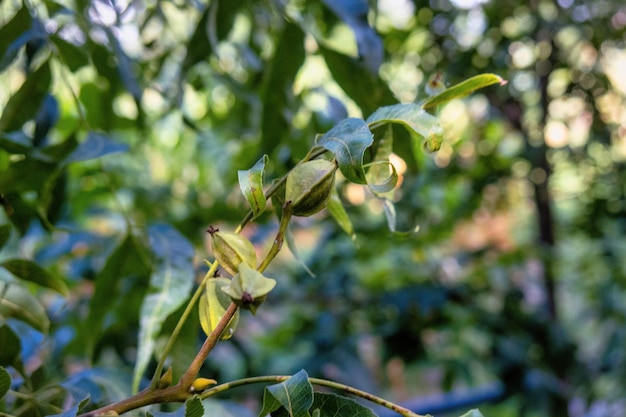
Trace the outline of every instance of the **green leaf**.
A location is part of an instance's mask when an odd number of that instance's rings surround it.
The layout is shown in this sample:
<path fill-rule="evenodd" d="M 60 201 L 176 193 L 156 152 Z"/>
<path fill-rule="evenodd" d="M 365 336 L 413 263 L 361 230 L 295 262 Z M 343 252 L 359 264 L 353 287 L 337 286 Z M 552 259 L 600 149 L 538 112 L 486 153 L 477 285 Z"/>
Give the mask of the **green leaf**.
<path fill-rule="evenodd" d="M 238 170 L 238 179 L 240 188 L 244 196 L 248 202 L 255 218 L 262 214 L 265 209 L 267 201 L 263 191 L 264 171 L 269 158 L 267 155 L 263 155 L 263 157 L 257 161 L 253 167 L 248 170 Z"/>
<path fill-rule="evenodd" d="M 21 340 L 9 325 L 0 326 L 0 365 L 7 366 L 13 366 L 15 362 L 19 358 L 21 350 Z"/>
<path fill-rule="evenodd" d="M 33 73 L 28 76 L 17 92 L 12 95 L 4 108 L 0 117 L 0 132 L 5 132 L 20 129 L 25 122 L 34 118 L 49 89 L 51 81 L 51 74 L 49 64 L 47 61 Z"/>
<path fill-rule="evenodd" d="M 262 417 L 277 410 L 282 407 L 287 411 L 290 417 L 308 417 L 308 411 L 313 402 L 313 390 L 305 371 L 301 370 L 284 382 L 266 387 L 264 392 L 263 405 L 262 411 L 258 415 Z"/>
<path fill-rule="evenodd" d="M 69 296 L 69 290 L 63 279 L 59 276 L 52 274 L 32 261 L 23 259 L 12 259 L 0 263 L 0 266 L 6 269 L 18 278 L 29 281 L 41 286 L 52 289 L 65 296 Z"/>
<path fill-rule="evenodd" d="M 22 131 L 16 131 L 4 133 L 0 133 L 0 148 L 1 148 L 10 153 L 17 154 L 26 154 L 30 152 L 33 145 L 33 140 Z"/>
<path fill-rule="evenodd" d="M 54 172 L 56 168 L 55 164 L 47 163 L 30 158 L 26 158 L 10 164 L 5 171 L 0 173 L 0 189 L 3 193 L 8 194 L 12 192 L 22 193 L 28 191 L 40 191 L 45 185 Z"/>
<path fill-rule="evenodd" d="M 326 64 L 336 82 L 343 90 L 361 109 L 364 115 L 372 112 L 381 105 L 388 105 L 397 101 L 385 82 L 381 80 L 377 74 L 373 74 L 355 58 L 348 56 L 325 47 L 320 44 L 319 49 L 323 56 Z"/>
<path fill-rule="evenodd" d="M 439 94 L 429 98 L 422 103 L 421 107 L 425 109 L 435 107 L 456 98 L 461 98 L 466 96 L 477 90 L 494 84 L 498 84 L 502 85 L 506 84 L 506 80 L 499 76 L 494 74 L 482 74 L 470 78 L 445 90 Z"/>
<path fill-rule="evenodd" d="M 231 281 L 226 278 L 210 278 L 205 285 L 205 290 L 199 301 L 199 318 L 201 326 L 207 336 L 215 329 L 231 303 L 231 298 L 222 290 L 230 285 Z M 238 324 L 239 316 L 239 309 L 233 317 L 221 336 L 221 340 L 227 340 L 232 336 Z"/>
<path fill-rule="evenodd" d="M 0 249 L 2 249 L 8 240 L 9 240 L 11 232 L 11 226 L 8 224 L 2 224 L 4 225 L 0 225 Z"/>
<path fill-rule="evenodd" d="M 348 118 L 343 120 L 326 133 L 316 139 L 316 145 L 324 148 L 332 152 L 337 160 L 342 173 L 349 181 L 360 184 L 365 184 L 366 180 L 363 165 L 363 158 L 366 149 L 372 145 L 373 141 L 373 137 L 367 125 L 362 119 L 352 118 Z"/>
<path fill-rule="evenodd" d="M 212 55 L 213 50 L 213 46 L 209 38 L 209 31 L 213 31 L 216 36 L 214 40 L 218 42 L 226 37 L 233 27 L 233 23 L 239 9 L 243 3 L 243 0 L 211 1 L 208 8 L 206 8 L 196 26 L 193 34 L 187 43 L 187 52 L 182 65 L 182 73 L 186 74 L 192 66 Z"/>
<path fill-rule="evenodd" d="M 148 232 L 151 246 L 155 257 L 155 264 L 151 279 L 149 291 L 141 306 L 137 361 L 135 365 L 133 381 L 133 390 L 137 391 L 141 379 L 151 359 L 155 346 L 156 339 L 159 335 L 163 323 L 167 317 L 178 309 L 187 299 L 192 288 L 194 279 L 193 256 L 193 248 L 189 241 L 171 226 L 166 224 L 149 227 Z"/>
<path fill-rule="evenodd" d="M 84 161 L 101 157 L 112 153 L 125 152 L 129 149 L 128 145 L 114 141 L 106 134 L 94 132 L 89 132 L 87 138 L 66 158 L 65 162 L 67 163 Z"/>
<path fill-rule="evenodd" d="M 10 65 L 23 45 L 28 41 L 29 35 L 29 30 L 32 20 L 27 7 L 22 7 L 13 17 L 10 21 L 0 27 L 0 72 Z"/>
<path fill-rule="evenodd" d="M 89 64 L 89 60 L 85 50 L 72 43 L 68 42 L 61 38 L 53 34 L 50 39 L 56 48 L 60 57 L 70 70 L 71 72 L 75 72 L 79 69 Z"/>
<path fill-rule="evenodd" d="M 261 120 L 262 137 L 261 142 L 261 152 L 269 154 L 279 145 L 291 128 L 291 120 L 286 119 L 284 110 L 289 106 L 288 100 L 292 94 L 293 86 L 295 78 L 304 61 L 305 56 L 304 43 L 304 33 L 300 27 L 286 20 L 284 28 L 275 46 L 275 54 L 269 62 L 261 94 L 263 105 Z"/>
<path fill-rule="evenodd" d="M 11 385 L 11 378 L 9 373 L 8 372 L 4 367 L 0 366 L 0 400 L 5 396 L 9 389 Z"/>
<path fill-rule="evenodd" d="M 328 203 L 327 209 L 328 211 L 342 229 L 354 240 L 355 238 L 354 228 L 352 223 L 338 194 L 337 190 L 333 189 L 331 193 L 330 199 Z"/>
<path fill-rule="evenodd" d="M 377 415 L 370 409 L 349 398 L 330 393 L 315 393 L 313 404 L 311 408 L 316 411 L 319 410 L 319 417 L 377 417 Z"/>
<path fill-rule="evenodd" d="M 185 417 L 204 417 L 204 408 L 202 403 L 198 396 L 194 396 L 188 399 L 185 403 Z"/>
<path fill-rule="evenodd" d="M 34 296 L 26 289 L 20 286 L 0 281 L 0 317 L 6 318 L 11 317 L 23 321 L 42 333 L 47 333 L 50 323 L 49 319 L 44 308 Z"/>
<path fill-rule="evenodd" d="M 380 108 L 373 113 L 367 120 L 370 129 L 375 129 L 385 124 L 390 123 L 400 124 L 413 133 L 425 139 L 425 148 L 429 151 L 435 151 L 439 149 L 443 138 L 443 130 L 437 118 L 428 113 L 418 105 L 411 103 L 399 104 Z"/>
<path fill-rule="evenodd" d="M 129 233 L 108 257 L 103 267 L 98 274 L 95 280 L 95 289 L 90 301 L 88 316 L 80 330 L 78 338 L 82 342 L 84 351 L 91 357 L 94 348 L 102 333 L 104 320 L 112 317 L 112 300 L 121 300 L 122 303 L 126 302 L 127 293 L 122 292 L 122 288 L 129 287 L 128 276 L 134 276 L 146 278 L 151 270 L 145 261 L 146 256 L 143 252 L 139 242 Z M 124 320 L 132 320 L 136 317 L 129 317 L 126 313 Z"/>

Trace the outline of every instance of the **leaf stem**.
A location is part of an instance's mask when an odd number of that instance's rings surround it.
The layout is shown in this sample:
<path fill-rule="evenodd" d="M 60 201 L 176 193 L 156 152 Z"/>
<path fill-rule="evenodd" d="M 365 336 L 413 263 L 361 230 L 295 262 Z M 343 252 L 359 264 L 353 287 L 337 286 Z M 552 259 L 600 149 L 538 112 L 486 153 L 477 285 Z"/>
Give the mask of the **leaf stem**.
<path fill-rule="evenodd" d="M 161 377 L 167 357 L 172 349 L 177 338 L 181 331 L 183 326 L 191 312 L 194 306 L 200 297 L 205 286 L 206 281 L 212 277 L 213 277 L 218 266 L 218 262 L 214 261 L 211 265 L 209 270 L 206 274 L 187 305 L 170 337 L 160 357 L 152 379 L 151 381 L 150 388 L 155 389 Z"/>
<path fill-rule="evenodd" d="M 179 381 L 179 385 L 180 385 L 188 389 L 197 375 L 201 367 L 209 354 L 220 339 L 221 336 L 224 331 L 239 308 L 233 303 L 231 303 L 218 323 L 211 333 L 207 338 L 194 359 Z"/>
<path fill-rule="evenodd" d="M 347 385 L 323 379 L 315 378 L 308 378 L 309 382 L 314 385 L 327 387 L 336 390 L 344 392 L 364 399 L 387 408 L 405 417 L 428 417 L 413 412 L 403 407 L 384 399 L 369 393 Z M 199 395 L 202 400 L 216 395 L 227 390 L 241 386 L 261 383 L 284 382 L 292 376 L 276 375 L 270 375 L 268 376 L 250 377 L 237 380 L 215 386 Z"/>
<path fill-rule="evenodd" d="M 268 253 L 256 270 L 263 272 L 276 256 L 281 249 L 284 241 L 284 237 L 290 220 L 292 216 L 291 201 L 288 201 L 283 204 L 281 221 L 276 236 Z"/>

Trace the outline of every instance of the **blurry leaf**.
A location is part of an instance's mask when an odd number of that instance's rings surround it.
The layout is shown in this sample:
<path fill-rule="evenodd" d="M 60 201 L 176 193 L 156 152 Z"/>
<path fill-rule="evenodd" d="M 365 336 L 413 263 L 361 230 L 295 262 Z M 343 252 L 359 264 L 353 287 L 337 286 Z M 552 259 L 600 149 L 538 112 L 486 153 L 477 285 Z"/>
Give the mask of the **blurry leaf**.
<path fill-rule="evenodd" d="M 78 146 L 65 160 L 66 163 L 77 162 L 98 158 L 108 154 L 127 151 L 129 147 L 125 144 L 113 141 L 108 135 L 91 131 L 88 135 L 86 139 L 81 143 Z"/>
<path fill-rule="evenodd" d="M 2 201 L 3 208 L 6 213 L 9 220 L 16 228 L 20 235 L 24 235 L 31 224 L 32 220 L 37 218 L 37 213 L 31 203 L 24 200 L 24 199 L 20 194 L 13 192 L 4 195 Z M 0 173 L 0 183 L 2 183 L 4 179 Z"/>
<path fill-rule="evenodd" d="M 209 27 L 208 26 L 210 12 L 211 8 L 207 7 L 204 11 L 189 41 L 186 46 L 187 48 L 187 52 L 182 65 L 182 70 L 185 74 L 193 65 L 209 56 L 212 52 L 212 46 L 209 41 L 208 34 Z M 216 2 L 214 3 L 218 4 L 220 3 Z"/>
<path fill-rule="evenodd" d="M 0 250 L 2 249 L 10 237 L 11 231 L 11 226 L 8 224 L 2 224 L 4 225 L 0 225 Z"/>
<path fill-rule="evenodd" d="M 180 307 L 187 300 L 194 281 L 194 270 L 192 261 L 194 252 L 190 242 L 175 229 L 166 223 L 149 227 L 148 232 L 151 247 L 155 257 L 155 264 L 151 279 L 149 292 L 142 302 L 137 358 L 135 366 L 133 381 L 133 391 L 137 391 L 142 377 L 152 357 L 156 339 L 159 335 L 162 325 L 166 318 Z"/>
<path fill-rule="evenodd" d="M 342 173 L 349 181 L 360 184 L 365 184 L 366 180 L 363 165 L 363 158 L 366 149 L 372 145 L 373 141 L 372 135 L 367 125 L 362 119 L 352 118 L 348 118 L 339 123 L 324 135 L 316 139 L 316 145 L 324 148 L 332 152 L 337 160 L 340 169 Z"/>
<path fill-rule="evenodd" d="M 213 46 L 209 39 L 209 30 L 215 30 L 216 42 L 223 40 L 233 28 L 233 23 L 239 9 L 244 2 L 241 0 L 221 0 L 210 2 L 209 6 L 205 9 L 187 45 L 187 53 L 183 62 L 182 70 L 185 74 L 193 65 L 210 56 L 213 51 Z"/>
<path fill-rule="evenodd" d="M 390 200 L 386 198 L 382 198 L 384 212 L 387 219 L 388 227 L 391 232 L 400 237 L 408 237 L 416 233 L 419 229 L 419 225 L 417 225 L 413 228 L 409 230 L 405 231 L 397 231 L 397 219 L 395 207 L 394 203 Z"/>
<path fill-rule="evenodd" d="M 21 36 L 20 40 L 26 38 L 26 42 L 24 50 L 25 52 L 25 69 L 27 73 L 30 72 L 30 67 L 38 53 L 46 47 L 48 35 L 47 32 L 42 21 L 35 17 L 32 20 L 30 29 Z M 16 47 L 15 52 L 17 53 L 21 47 L 17 41 L 8 49 L 12 50 L 15 45 Z M 7 56 L 11 56 L 11 52 L 7 51 Z"/>
<path fill-rule="evenodd" d="M 381 38 L 369 24 L 368 19 L 369 5 L 367 0 L 325 0 L 324 3 L 350 27 L 354 33 L 356 39 L 360 59 L 364 67 L 372 74 L 376 74 L 383 61 L 384 50 Z"/>
<path fill-rule="evenodd" d="M 378 417 L 371 409 L 364 406 L 355 401 L 350 398 L 330 393 L 315 393 L 313 404 L 311 408 L 320 412 L 319 416 L 322 417 Z"/>
<path fill-rule="evenodd" d="M 313 390 L 308 378 L 307 374 L 303 369 L 284 382 L 266 387 L 264 393 L 262 410 L 258 417 L 262 417 L 277 410 L 282 406 L 286 410 L 291 417 L 308 417 L 308 411 L 313 402 Z"/>
<path fill-rule="evenodd" d="M 334 79 L 342 89 L 361 109 L 364 114 L 368 114 L 372 112 L 382 105 L 388 105 L 396 102 L 395 97 L 385 82 L 382 81 L 377 74 L 373 74 L 356 59 L 345 55 L 327 48 L 320 44 L 319 49 Z"/>
<path fill-rule="evenodd" d="M 72 15 L 74 14 L 71 9 L 63 5 L 62 5 L 55 1 L 50 0 L 46 0 L 44 1 L 46 8 L 47 8 L 49 17 L 53 18 L 52 17 L 57 14 L 63 14 Z"/>
<path fill-rule="evenodd" d="M 372 130 L 377 128 L 387 123 L 392 123 L 401 124 L 410 131 L 424 138 L 425 138 L 425 148 L 429 151 L 434 151 L 438 150 L 443 139 L 443 130 L 437 118 L 431 115 L 417 105 L 410 103 L 405 104 L 399 104 L 380 108 L 367 118 L 367 123 Z"/>
<path fill-rule="evenodd" d="M 209 398 L 202 401 L 206 416 L 225 417 L 255 417 L 255 415 L 249 408 L 242 404 L 224 400 L 217 400 L 213 398 Z"/>
<path fill-rule="evenodd" d="M 473 409 L 459 417 L 484 417 L 482 413 L 478 410 L 477 409 Z"/>
<path fill-rule="evenodd" d="M 290 22 L 285 22 L 285 26 L 276 44 L 275 53 L 269 62 L 261 96 L 263 106 L 261 124 L 262 133 L 261 152 L 271 154 L 288 132 L 290 128 L 290 121 L 285 119 L 285 110 L 288 106 L 288 101 L 296 75 L 304 61 L 305 54 L 304 47 L 304 34 L 301 28 Z"/>
<path fill-rule="evenodd" d="M 50 324 L 49 319 L 44 308 L 34 296 L 26 289 L 20 286 L 0 281 L 0 317 L 6 318 L 12 317 L 27 323 L 35 329 L 43 333 L 47 333 Z"/>
<path fill-rule="evenodd" d="M 188 399 L 185 403 L 185 417 L 204 417 L 204 408 L 202 403 L 197 396 L 193 396 L 192 398 Z"/>
<path fill-rule="evenodd" d="M 227 310 L 231 303 L 231 299 L 222 289 L 230 285 L 230 280 L 226 278 L 212 278 L 206 281 L 205 290 L 199 301 L 199 317 L 202 329 L 207 336 L 213 331 Z M 239 311 L 237 311 L 224 331 L 220 340 L 227 340 L 233 335 L 238 323 L 239 317 Z"/>
<path fill-rule="evenodd" d="M 0 366 L 0 400 L 4 397 L 10 388 L 11 384 L 11 379 L 10 374 L 6 370 L 4 367 Z"/>
<path fill-rule="evenodd" d="M 85 407 L 90 401 L 91 397 L 88 393 L 86 396 L 75 405 L 71 408 L 60 414 L 48 415 L 45 417 L 76 417 L 81 409 Z"/>
<path fill-rule="evenodd" d="M 330 199 L 328 203 L 327 209 L 331 215 L 335 220 L 340 227 L 354 240 L 355 238 L 354 228 L 352 222 L 349 217 L 341 200 L 336 189 L 333 189 Z"/>
<path fill-rule="evenodd" d="M 25 154 L 31 150 L 32 146 L 32 141 L 22 130 L 4 133 L 0 133 L 0 148 L 10 153 L 19 154 Z"/>
<path fill-rule="evenodd" d="M 88 316 L 79 334 L 88 356 L 92 355 L 96 343 L 99 339 L 103 329 L 103 324 L 112 307 L 111 300 L 126 299 L 129 294 L 122 292 L 125 280 L 128 276 L 146 277 L 149 272 L 149 267 L 145 262 L 146 255 L 142 253 L 143 249 L 132 235 L 128 234 L 108 257 L 104 266 L 96 277 L 94 293 L 90 300 Z M 133 320 L 134 316 L 129 318 L 126 312 L 126 320 Z"/>
<path fill-rule="evenodd" d="M 6 269 L 18 278 L 29 281 L 41 286 L 52 289 L 65 296 L 69 296 L 69 290 L 66 284 L 62 278 L 47 271 L 34 262 L 26 259 L 12 259 L 1 262 L 0 266 Z"/>
<path fill-rule="evenodd" d="M 439 94 L 429 98 L 422 103 L 421 107 L 425 109 L 435 107 L 456 98 L 461 98 L 466 96 L 479 89 L 495 84 L 506 84 L 505 80 L 499 76 L 494 74 L 481 74 L 468 79 L 447 89 Z"/>
<path fill-rule="evenodd" d="M 4 108 L 0 117 L 0 133 L 20 129 L 25 122 L 34 118 L 41 104 L 49 90 L 51 79 L 51 75 L 49 63 L 45 62 L 33 73 L 29 74 L 26 79 L 17 92 L 12 95 Z"/>
<path fill-rule="evenodd" d="M 182 406 L 173 412 L 160 412 L 158 411 L 146 412 L 146 416 L 161 417 L 196 417 L 211 416 L 213 415 L 218 416 L 222 416 L 222 414 L 208 413 L 205 409 L 203 404 L 204 402 L 199 399 L 199 397 L 194 395 L 185 402 L 184 406 Z"/>
<path fill-rule="evenodd" d="M 107 31 L 109 42 L 113 47 L 115 56 L 117 63 L 117 69 L 120 75 L 120 78 L 127 92 L 130 93 L 136 102 L 140 102 L 143 92 L 142 88 L 139 84 L 132 64 L 130 59 L 122 48 L 118 38 L 109 27 Z M 138 106 L 139 110 L 142 107 Z"/>
<path fill-rule="evenodd" d="M 2 325 L 0 328 L 0 365 L 5 366 L 13 366 L 16 360 L 19 358 L 21 350 L 21 340 L 9 325 Z M 2 296 L 1 291 L 0 296 Z"/>
<path fill-rule="evenodd" d="M 48 417 L 74 417 L 78 416 L 79 408 L 78 404 L 71 408 L 66 411 L 59 414 L 49 415 L 45 416 Z"/>
<path fill-rule="evenodd" d="M 302 259 L 298 249 L 292 232 L 290 227 L 288 226 L 285 234 L 285 238 L 287 246 L 292 254 L 296 260 L 305 271 L 313 278 L 315 278 L 315 274 L 310 270 L 306 264 Z"/>
<path fill-rule="evenodd" d="M 19 51 L 29 40 L 32 36 L 30 29 L 32 19 L 27 7 L 22 7 L 13 17 L 9 22 L 0 27 L 0 73 L 6 69 L 14 60 L 17 56 Z"/>
<path fill-rule="evenodd" d="M 258 217 L 265 209 L 267 202 L 263 190 L 264 170 L 269 158 L 265 155 L 257 161 L 253 167 L 248 170 L 238 170 L 238 179 L 240 188 L 244 196 L 247 200 L 252 210 L 254 217 Z"/>
<path fill-rule="evenodd" d="M 89 59 L 84 49 L 53 34 L 50 39 L 55 46 L 64 64 L 73 72 L 89 64 Z"/>
<path fill-rule="evenodd" d="M 47 93 L 35 117 L 35 130 L 33 138 L 33 145 L 37 147 L 42 145 L 49 131 L 57 122 L 59 118 L 59 107 L 56 98 L 50 94 Z"/>
<path fill-rule="evenodd" d="M 22 193 L 28 191 L 40 191 L 56 168 L 54 164 L 47 163 L 30 158 L 26 158 L 10 164 L 5 171 L 0 173 L 0 189 L 3 193 L 18 192 Z"/>

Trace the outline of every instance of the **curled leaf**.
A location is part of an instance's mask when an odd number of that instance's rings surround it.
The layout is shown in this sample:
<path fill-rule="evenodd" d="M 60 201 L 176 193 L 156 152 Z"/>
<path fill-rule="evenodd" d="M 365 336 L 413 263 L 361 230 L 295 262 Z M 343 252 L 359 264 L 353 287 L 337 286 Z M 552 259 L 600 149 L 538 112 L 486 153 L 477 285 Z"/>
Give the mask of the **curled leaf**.
<path fill-rule="evenodd" d="M 266 206 L 266 198 L 263 191 L 263 179 L 265 166 L 268 160 L 268 156 L 265 155 L 257 161 L 253 167 L 248 170 L 238 170 L 238 180 L 241 191 L 248 202 L 255 218 L 262 214 Z"/>
<path fill-rule="evenodd" d="M 480 74 L 455 85 L 429 98 L 422 103 L 422 108 L 426 109 L 435 107 L 456 98 L 461 98 L 466 96 L 479 89 L 495 84 L 505 85 L 508 82 L 496 74 Z"/>
<path fill-rule="evenodd" d="M 368 179 L 368 186 L 373 193 L 377 195 L 386 193 L 392 191 L 398 183 L 398 175 L 395 167 L 390 161 L 377 161 L 366 165 L 370 170 L 367 175 Z"/>
<path fill-rule="evenodd" d="M 371 130 L 389 123 L 401 124 L 412 133 L 420 136 L 425 139 L 425 145 L 427 150 L 432 152 L 438 150 L 441 144 L 443 137 L 443 130 L 437 118 L 428 113 L 417 105 L 412 103 L 408 103 L 382 107 L 368 117 L 367 122 Z"/>

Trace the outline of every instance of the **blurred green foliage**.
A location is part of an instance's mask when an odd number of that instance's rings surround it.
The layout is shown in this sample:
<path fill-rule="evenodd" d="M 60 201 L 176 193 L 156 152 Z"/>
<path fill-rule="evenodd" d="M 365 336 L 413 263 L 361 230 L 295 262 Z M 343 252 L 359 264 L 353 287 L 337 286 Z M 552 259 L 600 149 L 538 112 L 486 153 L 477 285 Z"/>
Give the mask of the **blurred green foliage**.
<path fill-rule="evenodd" d="M 471 393 L 490 386 L 497 403 L 480 407 L 485 415 L 572 416 L 625 414 L 626 384 L 626 169 L 626 8 L 620 1 L 538 0 L 527 2 L 485 0 L 268 2 L 231 1 L 1 1 L 0 7 L 0 231 L 0 378 L 9 368 L 17 395 L 0 399 L 0 410 L 15 415 L 43 415 L 61 412 L 70 393 L 78 402 L 87 391 L 96 405 L 128 397 L 136 355 L 142 304 L 153 291 L 161 257 L 154 236 L 164 234 L 180 249 L 193 244 L 198 276 L 207 255 L 205 230 L 210 224 L 235 225 L 247 211 L 237 184 L 237 171 L 250 168 L 267 153 L 266 180 L 282 175 L 307 153 L 315 138 L 348 116 L 367 118 L 378 107 L 399 102 L 423 101 L 428 81 L 440 78 L 448 86 L 480 73 L 495 72 L 510 82 L 435 108 L 446 136 L 439 153 L 411 158 L 410 140 L 393 143 L 401 185 L 394 193 L 399 231 L 421 226 L 418 233 L 405 240 L 386 232 L 385 206 L 362 186 L 340 182 L 339 194 L 355 227 L 354 241 L 323 215 L 295 224 L 292 237 L 314 279 L 286 254 L 270 270 L 280 283 L 257 316 L 245 315 L 233 339 L 219 344 L 202 373 L 222 381 L 257 374 L 292 373 L 304 367 L 310 375 L 334 379 L 421 407 L 412 399 L 450 391 Z M 197 319 L 188 322 L 171 358 L 176 378 L 193 357 L 202 339 Z M 260 247 L 273 235 L 277 222 L 267 212 L 244 231 Z M 168 312 L 155 343 L 158 351 L 178 316 Z"/>

